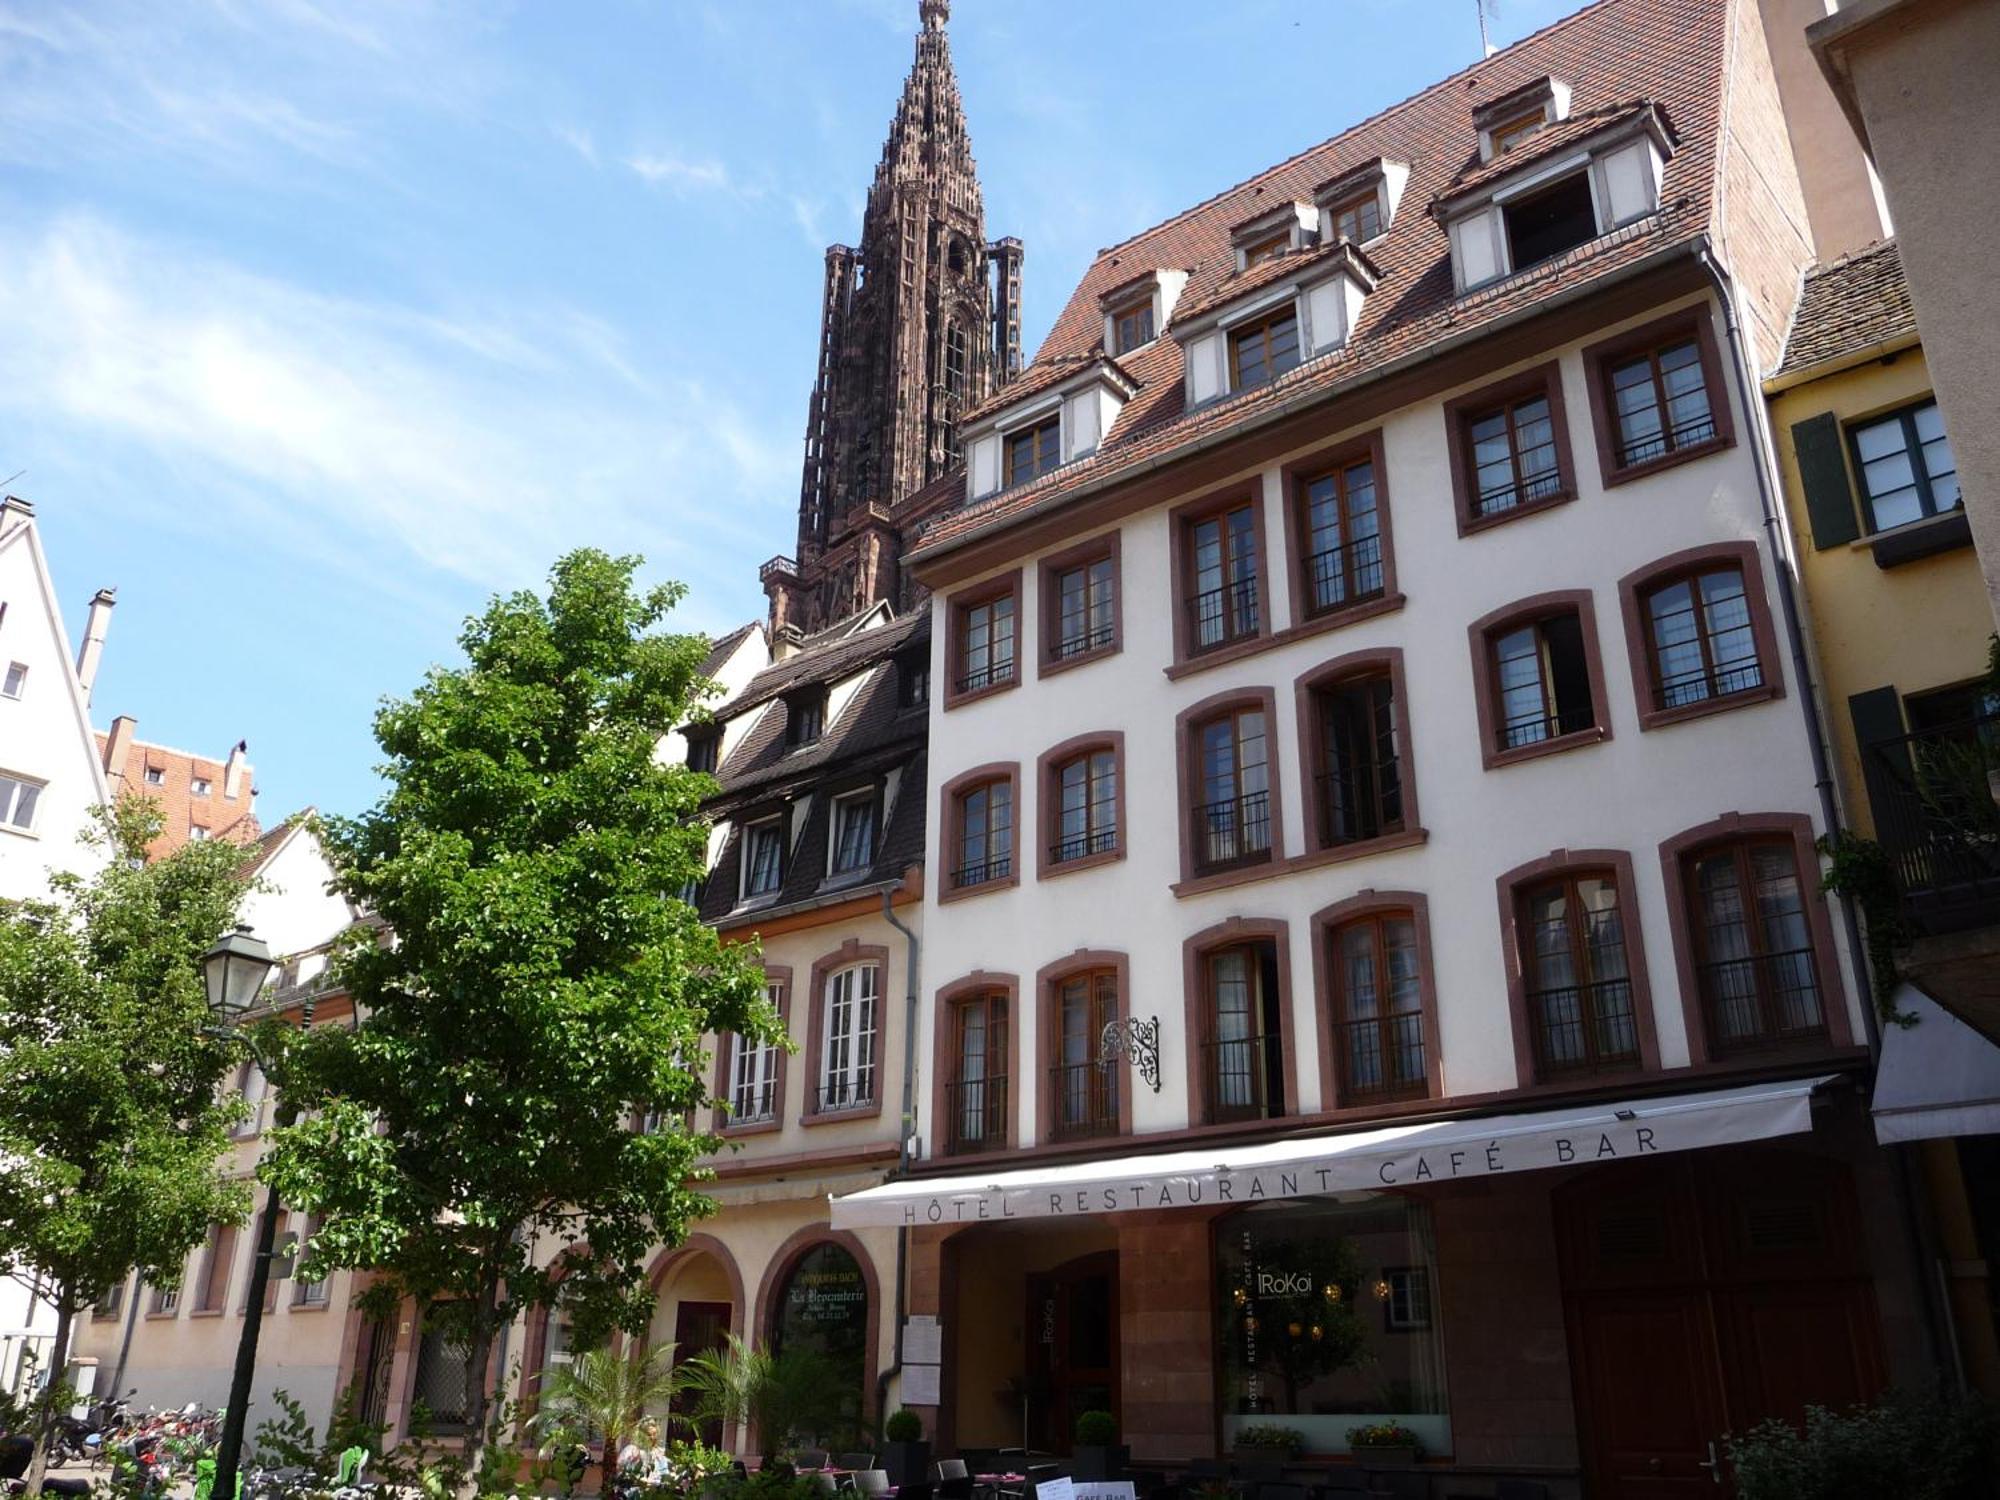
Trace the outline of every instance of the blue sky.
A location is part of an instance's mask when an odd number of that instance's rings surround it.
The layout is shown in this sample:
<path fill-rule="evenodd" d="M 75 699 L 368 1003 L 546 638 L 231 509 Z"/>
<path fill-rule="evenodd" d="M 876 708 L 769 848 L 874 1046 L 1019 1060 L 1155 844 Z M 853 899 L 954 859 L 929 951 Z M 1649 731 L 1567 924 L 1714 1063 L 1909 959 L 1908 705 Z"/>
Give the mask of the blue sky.
<path fill-rule="evenodd" d="M 862 200 L 913 45 L 916 0 L 174 0 L 0 0 L 0 478 L 36 504 L 73 634 L 95 587 L 120 589 L 95 714 L 135 714 L 141 737 L 216 754 L 247 736 L 267 822 L 304 803 L 353 812 L 376 795 L 371 711 L 454 653 L 458 623 L 493 591 L 535 585 L 561 550 L 586 543 L 646 555 L 649 574 L 690 584 L 683 627 L 717 632 L 763 612 L 756 565 L 791 548 L 824 244 L 858 239 Z M 1475 0 L 956 0 L 951 35 L 987 199 L 988 231 L 1026 240 L 1026 340 L 1032 350 L 1094 253 L 1477 59 Z M 1575 7 L 1573 0 L 1496 0 L 1492 37 L 1504 45 Z"/>

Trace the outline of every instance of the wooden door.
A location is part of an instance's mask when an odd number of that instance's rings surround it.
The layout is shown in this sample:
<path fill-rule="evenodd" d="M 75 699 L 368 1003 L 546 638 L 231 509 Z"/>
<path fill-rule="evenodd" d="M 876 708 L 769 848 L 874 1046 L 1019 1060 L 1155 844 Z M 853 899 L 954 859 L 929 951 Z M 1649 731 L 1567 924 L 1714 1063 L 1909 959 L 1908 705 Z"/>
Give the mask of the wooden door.
<path fill-rule="evenodd" d="M 675 1363 L 723 1348 L 730 1330 L 731 1304 L 724 1302 L 683 1301 L 678 1304 L 675 1322 Z M 723 1436 L 722 1424 L 717 1420 L 701 1424 L 700 1439 L 707 1446 L 720 1448 Z M 683 1415 L 692 1398 L 685 1392 L 674 1398 L 673 1409 Z"/>
<path fill-rule="evenodd" d="M 1081 1258 L 1028 1278 L 1029 1387 L 1028 1442 L 1034 1449 L 1067 1454 L 1072 1447 L 1075 1418 L 1085 1410 L 1117 1411 L 1119 1350 L 1117 1253 L 1107 1252 Z"/>
<path fill-rule="evenodd" d="M 1852 1192 L 1844 1167 L 1814 1157 L 1756 1151 L 1712 1152 L 1585 1174 L 1558 1191 L 1556 1205 L 1580 1445 L 1588 1493 L 1604 1500 L 1713 1500 L 1727 1489 L 1717 1463 L 1720 1435 L 1776 1416 L 1797 1422 L 1808 1404 L 1846 1405 L 1876 1395 L 1883 1385 L 1878 1322 L 1856 1230 Z"/>

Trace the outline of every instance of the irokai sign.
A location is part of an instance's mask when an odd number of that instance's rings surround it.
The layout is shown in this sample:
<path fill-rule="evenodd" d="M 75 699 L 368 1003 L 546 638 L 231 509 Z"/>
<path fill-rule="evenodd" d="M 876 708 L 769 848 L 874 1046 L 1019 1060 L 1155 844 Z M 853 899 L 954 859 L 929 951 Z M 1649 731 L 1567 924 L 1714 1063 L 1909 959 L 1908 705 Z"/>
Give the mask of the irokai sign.
<path fill-rule="evenodd" d="M 1618 1161 L 1810 1131 L 1812 1096 L 1828 1077 L 1511 1115 L 1404 1124 L 1363 1131 L 1125 1157 L 1008 1172 L 899 1180 L 830 1201 L 833 1226 L 953 1224 L 1252 1203 L 1274 1199 L 1399 1189 L 1547 1168 Z"/>

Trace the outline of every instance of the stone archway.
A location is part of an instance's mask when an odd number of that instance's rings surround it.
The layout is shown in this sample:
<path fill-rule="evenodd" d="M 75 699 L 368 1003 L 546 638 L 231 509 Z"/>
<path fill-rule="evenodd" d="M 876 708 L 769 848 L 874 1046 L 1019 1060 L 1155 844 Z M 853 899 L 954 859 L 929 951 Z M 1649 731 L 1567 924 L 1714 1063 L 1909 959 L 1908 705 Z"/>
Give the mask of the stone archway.
<path fill-rule="evenodd" d="M 656 1297 L 652 1318 L 637 1347 L 642 1351 L 674 1346 L 674 1363 L 722 1345 L 727 1335 L 748 1333 L 748 1308 L 740 1269 L 727 1246 L 713 1236 L 696 1232 L 678 1247 L 663 1248 L 648 1271 L 648 1283 Z M 728 1449 L 735 1447 L 736 1427 L 731 1423 L 702 1433 L 705 1442 Z"/>

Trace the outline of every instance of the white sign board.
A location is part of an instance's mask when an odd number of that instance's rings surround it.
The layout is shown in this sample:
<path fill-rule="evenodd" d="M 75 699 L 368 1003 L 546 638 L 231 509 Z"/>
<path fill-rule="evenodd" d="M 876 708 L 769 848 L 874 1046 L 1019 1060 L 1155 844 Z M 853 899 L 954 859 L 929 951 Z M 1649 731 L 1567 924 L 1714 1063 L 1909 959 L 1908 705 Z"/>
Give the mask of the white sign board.
<path fill-rule="evenodd" d="M 903 1359 L 905 1363 L 930 1364 L 941 1363 L 941 1326 L 936 1317 L 927 1315 L 918 1315 L 907 1318 L 904 1325 Z"/>
<path fill-rule="evenodd" d="M 1037 1500 L 1075 1500 L 1075 1486 L 1072 1479 L 1065 1477 L 1035 1485 Z"/>
<path fill-rule="evenodd" d="M 1134 1481 L 1127 1480 L 1074 1483 L 1074 1500 L 1136 1500 Z"/>
<path fill-rule="evenodd" d="M 941 1403 L 941 1366 L 937 1364 L 906 1365 L 901 1374 L 901 1400 L 903 1404 L 913 1406 L 926 1405 L 933 1406 Z"/>

